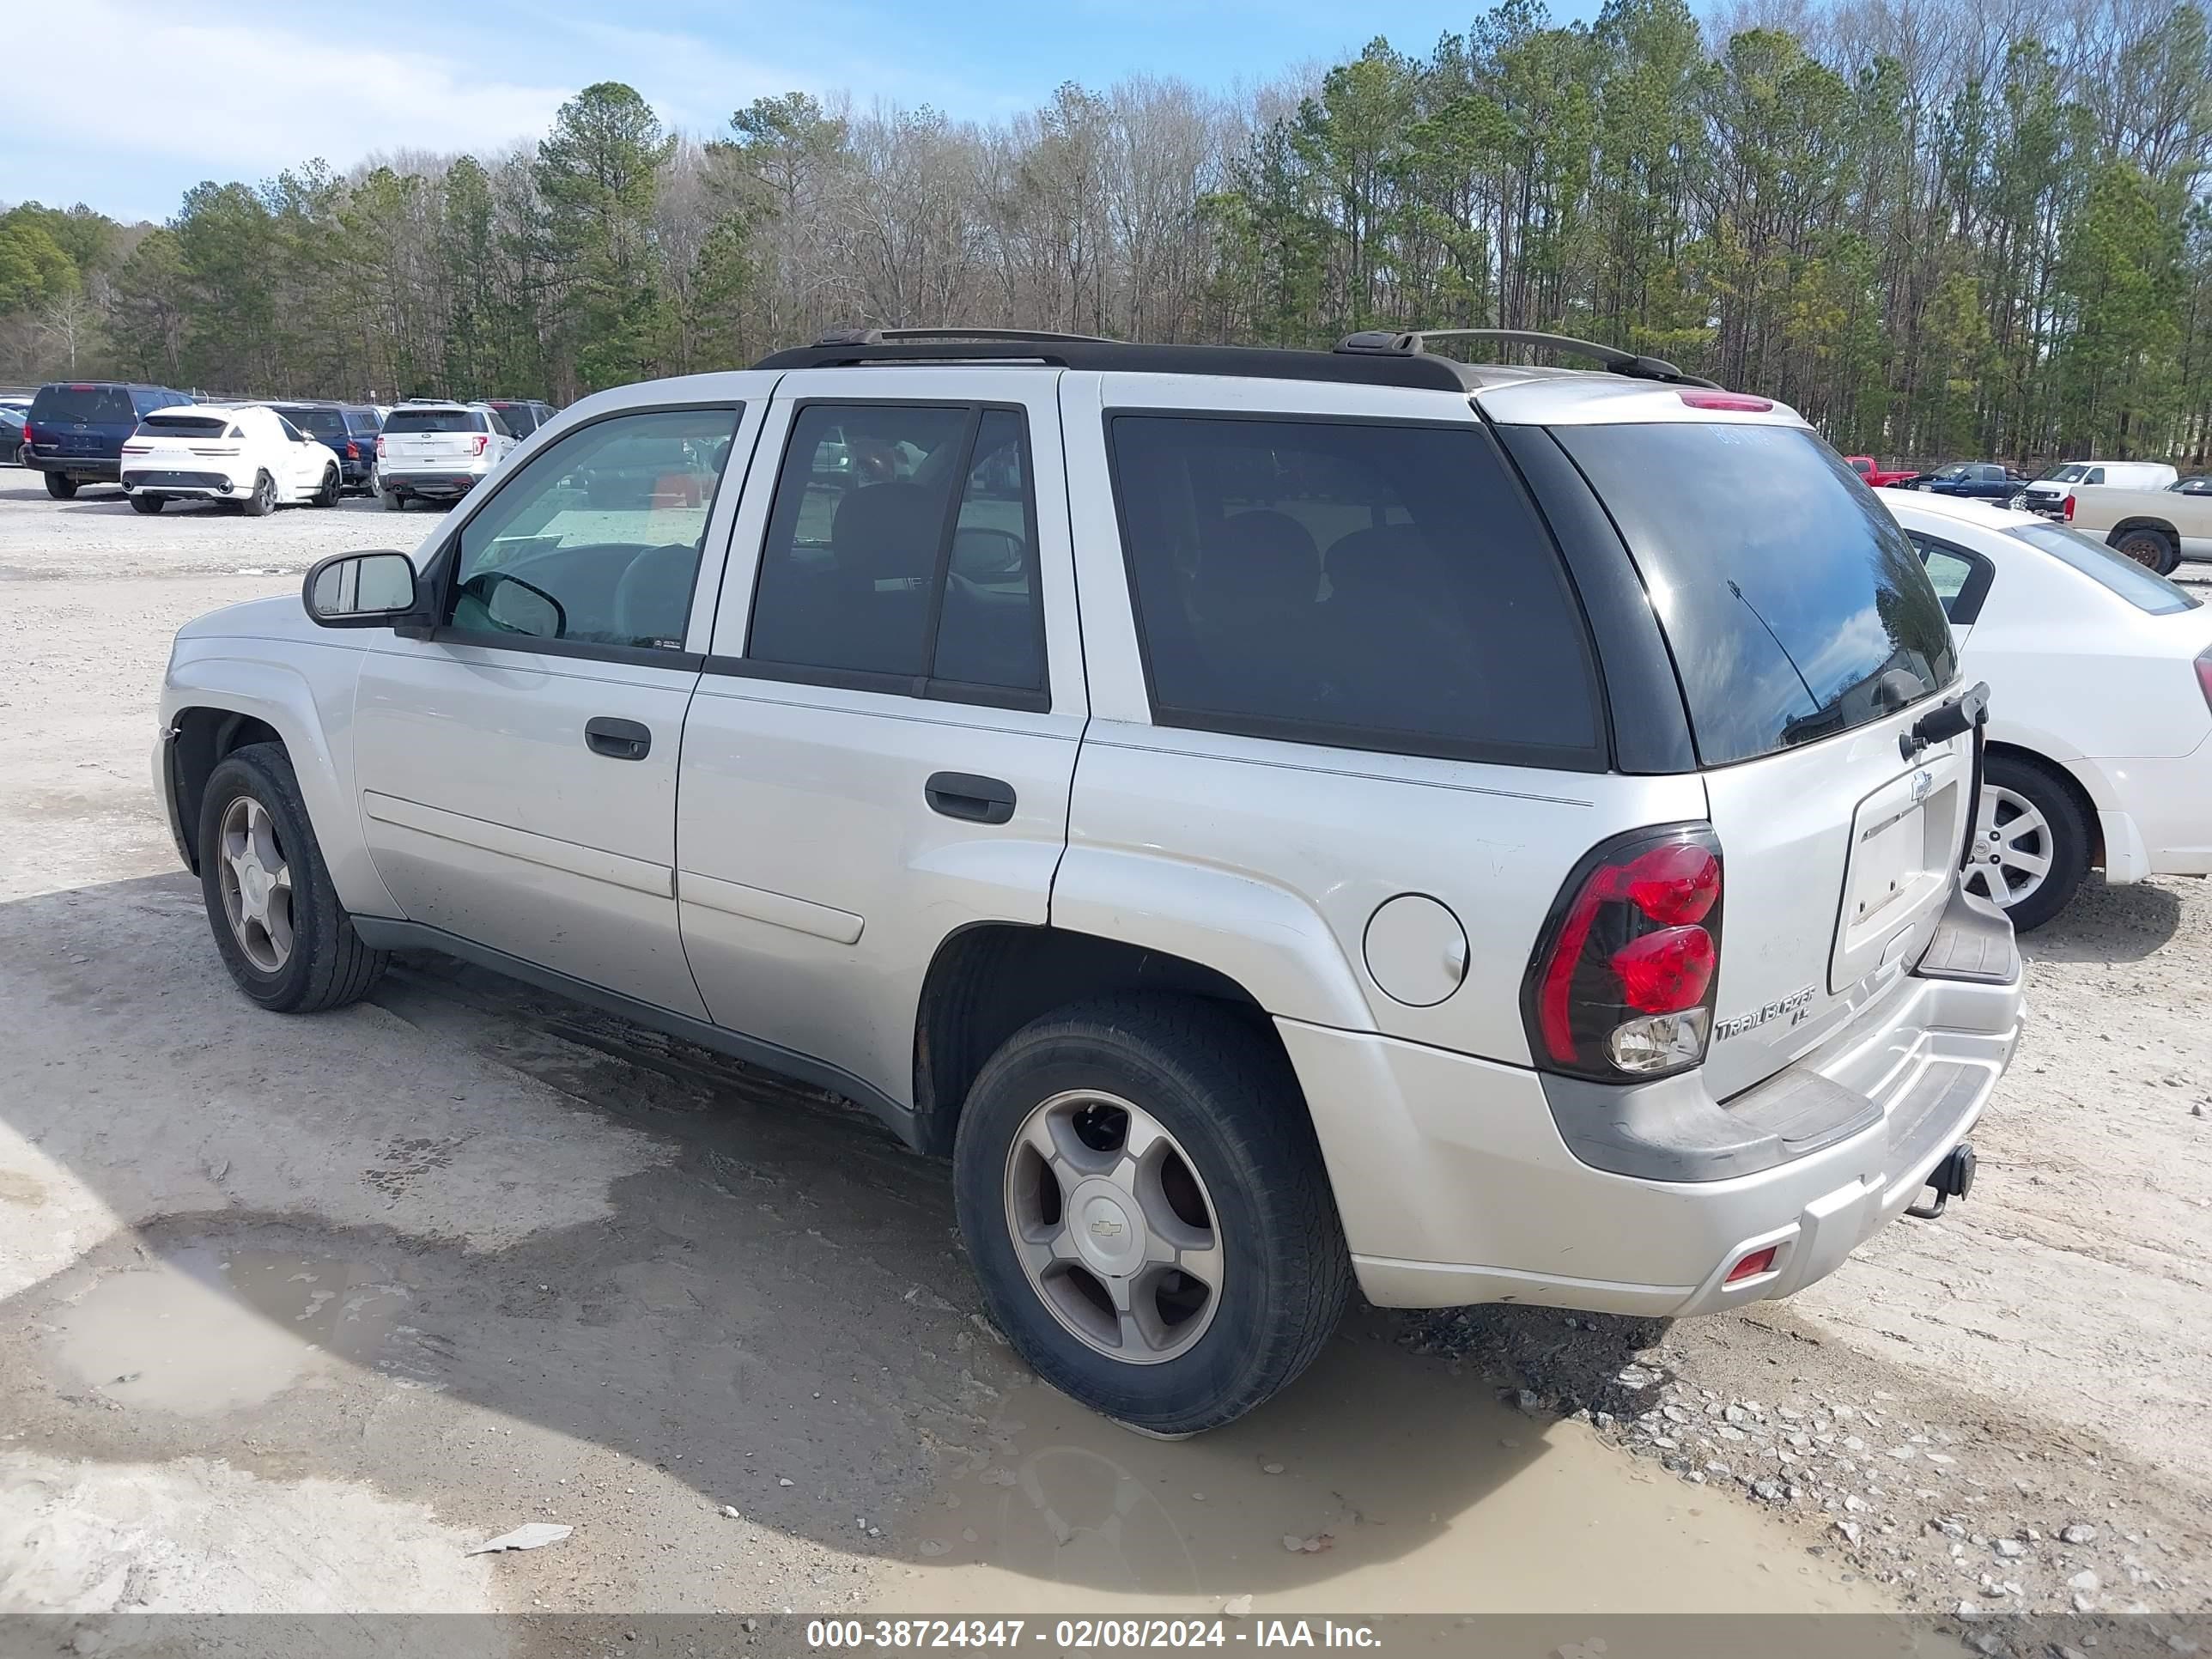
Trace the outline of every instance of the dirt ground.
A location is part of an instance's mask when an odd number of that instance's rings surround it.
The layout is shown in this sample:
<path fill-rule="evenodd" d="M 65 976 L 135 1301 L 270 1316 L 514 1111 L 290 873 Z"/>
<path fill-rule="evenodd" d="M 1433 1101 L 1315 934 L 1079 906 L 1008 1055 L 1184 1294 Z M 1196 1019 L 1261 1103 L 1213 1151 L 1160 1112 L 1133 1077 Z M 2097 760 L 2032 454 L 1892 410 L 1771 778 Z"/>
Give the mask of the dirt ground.
<path fill-rule="evenodd" d="M 1229 1431 L 1170 1445 L 1110 1428 L 1029 1379 L 983 1321 L 953 1230 L 947 1177 L 842 1104 L 441 958 L 405 958 L 364 1006 L 316 1019 L 261 1015 L 229 988 L 149 789 L 154 697 L 173 629 L 212 606 L 288 589 L 325 552 L 414 540 L 432 524 L 356 503 L 249 521 L 198 510 L 140 519 L 108 490 L 52 503 L 27 472 L 0 480 L 0 1611 L 1105 1611 L 1112 1609 L 1558 1611 L 2205 1607 L 2212 1564 L 2211 1039 L 2194 1006 L 2212 970 L 2212 896 L 2200 883 L 2092 891 L 2031 942 L 2033 1032 L 1979 1134 L 1981 1186 L 1941 1224 L 1899 1225 L 1806 1297 L 1669 1328 L 1515 1309 L 1402 1318 L 1361 1311 L 1307 1380 Z M 569 1524 L 570 1537 L 529 1554 L 467 1555 L 467 1547 L 528 1521 Z"/>

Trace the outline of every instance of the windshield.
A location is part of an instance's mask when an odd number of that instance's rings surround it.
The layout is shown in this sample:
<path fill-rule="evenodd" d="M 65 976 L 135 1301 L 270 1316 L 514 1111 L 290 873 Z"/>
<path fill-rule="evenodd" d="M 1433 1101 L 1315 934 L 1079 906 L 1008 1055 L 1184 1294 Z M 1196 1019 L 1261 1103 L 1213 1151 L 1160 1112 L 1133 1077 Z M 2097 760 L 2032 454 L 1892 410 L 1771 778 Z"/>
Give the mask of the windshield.
<path fill-rule="evenodd" d="M 288 406 L 277 406 L 277 412 L 297 428 L 319 438 L 334 435 L 343 440 L 348 432 L 343 412 L 338 410 L 321 407 Z"/>
<path fill-rule="evenodd" d="M 403 434 L 413 433 L 464 433 L 486 430 L 484 417 L 481 413 L 463 410 L 400 409 L 394 411 L 385 422 L 382 430 L 388 434 Z"/>
<path fill-rule="evenodd" d="M 32 418 L 40 424 L 58 422 L 135 425 L 139 415 L 127 391 L 120 386 L 93 385 L 54 385 L 40 388 L 33 404 Z"/>
<path fill-rule="evenodd" d="M 1950 683 L 1957 671 L 1951 636 L 1937 594 L 1911 545 L 1872 492 L 1812 434 L 1795 427 L 1672 422 L 1559 428 L 1553 434 L 1594 485 L 1629 544 L 1668 635 L 1705 765 L 1747 760 L 1876 720 Z"/>
<path fill-rule="evenodd" d="M 2055 467 L 2043 475 L 2041 481 L 2061 483 L 2080 483 L 2086 477 L 2088 469 L 2084 464 L 2069 464 Z"/>
<path fill-rule="evenodd" d="M 2188 591 L 2080 532 L 2046 523 L 2021 526 L 2008 532 L 2013 537 L 2049 553 L 2148 614 L 2169 614 L 2197 607 L 2202 602 Z"/>

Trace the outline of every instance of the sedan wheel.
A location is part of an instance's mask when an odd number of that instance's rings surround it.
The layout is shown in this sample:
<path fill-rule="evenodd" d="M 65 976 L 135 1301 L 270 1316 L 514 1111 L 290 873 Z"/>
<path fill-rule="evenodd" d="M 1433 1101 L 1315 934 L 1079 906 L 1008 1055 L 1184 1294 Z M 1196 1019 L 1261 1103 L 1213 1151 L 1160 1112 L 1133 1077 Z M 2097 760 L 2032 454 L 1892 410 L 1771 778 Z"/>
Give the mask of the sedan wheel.
<path fill-rule="evenodd" d="M 1125 1098 L 1088 1091 L 1072 1091 L 1046 1099 L 1030 1114 L 1008 1153 L 1005 1179 L 1006 1216 L 1019 1261 L 1038 1298 L 1068 1332 L 1097 1352 L 1128 1364 L 1155 1364 L 1182 1355 L 1204 1335 L 1218 1304 L 1226 1260 L 1217 1213 L 1184 1149 L 1158 1120 Z"/>
<path fill-rule="evenodd" d="M 290 958 L 294 940 L 292 874 L 271 816 L 260 801 L 249 795 L 240 795 L 228 805 L 220 827 L 218 879 L 225 915 L 239 947 L 255 968 L 266 974 L 280 973 Z"/>
<path fill-rule="evenodd" d="M 2041 760 L 2007 752 L 1989 757 L 1964 878 L 1966 888 L 2004 908 L 2018 931 L 2031 931 L 2051 919 L 2069 902 L 2087 873 L 2090 846 L 2089 825 L 2082 806 L 2065 781 Z"/>

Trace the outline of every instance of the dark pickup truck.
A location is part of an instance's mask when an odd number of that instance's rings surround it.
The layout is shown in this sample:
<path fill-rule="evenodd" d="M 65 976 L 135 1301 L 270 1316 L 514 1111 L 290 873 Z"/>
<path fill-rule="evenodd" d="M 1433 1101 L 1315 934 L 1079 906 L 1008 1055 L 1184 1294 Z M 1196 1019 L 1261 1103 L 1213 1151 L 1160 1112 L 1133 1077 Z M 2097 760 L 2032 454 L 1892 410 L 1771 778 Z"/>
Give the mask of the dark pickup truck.
<path fill-rule="evenodd" d="M 2025 474 L 1995 463 L 1953 463 L 1893 487 L 1907 488 L 1931 493 L 2004 502 L 2023 491 L 2028 481 Z"/>
<path fill-rule="evenodd" d="M 72 499 L 82 483 L 119 481 L 121 449 L 144 415 L 159 410 L 192 404 L 191 395 L 172 389 L 143 383 L 50 383 L 40 387 L 33 399 L 24 427 L 22 463 L 44 473 L 47 492 L 56 499 Z"/>

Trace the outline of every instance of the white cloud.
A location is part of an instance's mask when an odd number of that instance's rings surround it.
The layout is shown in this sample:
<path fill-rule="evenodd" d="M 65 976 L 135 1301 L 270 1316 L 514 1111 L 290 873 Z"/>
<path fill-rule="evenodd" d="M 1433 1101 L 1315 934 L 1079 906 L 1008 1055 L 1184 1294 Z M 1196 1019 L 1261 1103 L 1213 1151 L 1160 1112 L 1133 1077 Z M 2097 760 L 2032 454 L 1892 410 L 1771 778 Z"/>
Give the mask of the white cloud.
<path fill-rule="evenodd" d="M 106 0 L 76 0 L 72 5 L 16 8 L 8 21 L 9 52 L 17 64 L 72 64 L 70 72 L 11 75 L 0 131 L 34 138 L 56 155 L 144 159 L 170 174 L 183 162 L 214 176 L 256 179 L 319 155 L 341 168 L 373 149 L 452 150 L 496 148 L 543 132 L 568 90 L 512 83 L 423 50 L 373 47 L 313 24 L 314 14 L 287 9 L 279 20 L 258 17 L 252 6 L 228 5 L 217 16 Z M 393 15 L 396 33 L 435 42 L 443 26 L 428 9 Z"/>

